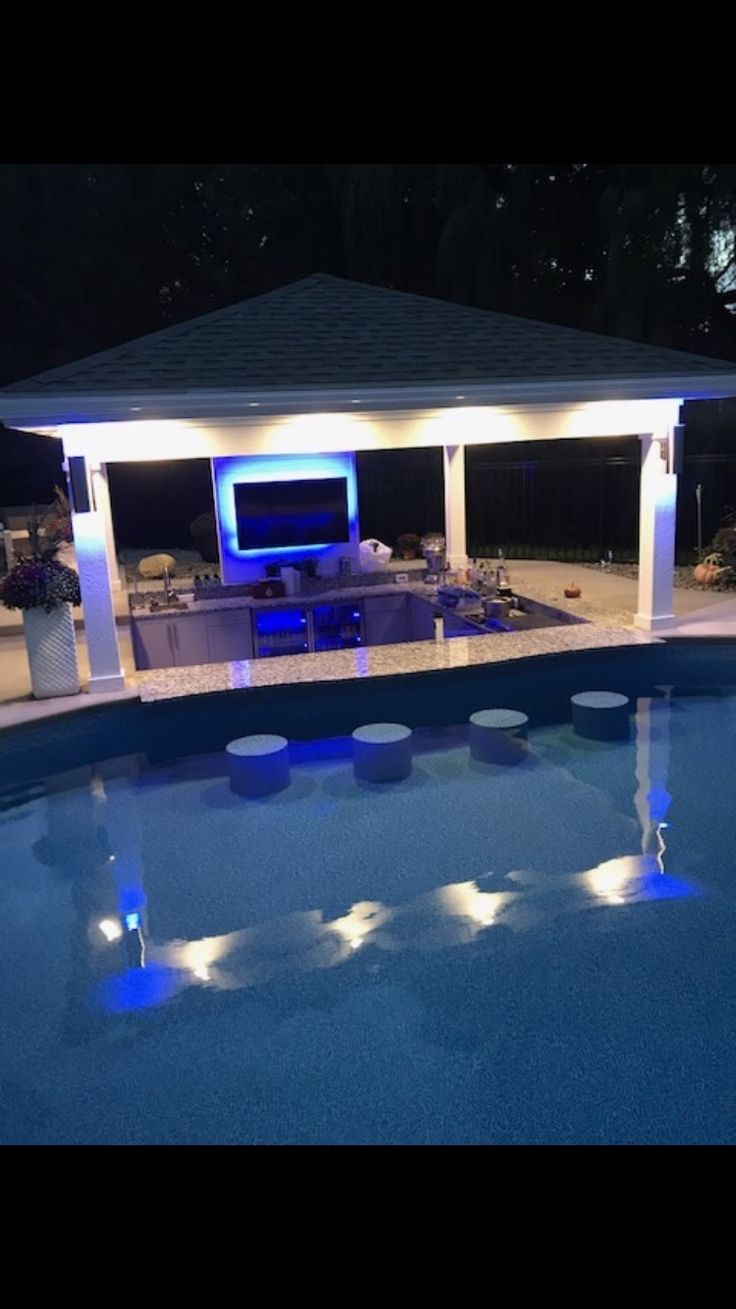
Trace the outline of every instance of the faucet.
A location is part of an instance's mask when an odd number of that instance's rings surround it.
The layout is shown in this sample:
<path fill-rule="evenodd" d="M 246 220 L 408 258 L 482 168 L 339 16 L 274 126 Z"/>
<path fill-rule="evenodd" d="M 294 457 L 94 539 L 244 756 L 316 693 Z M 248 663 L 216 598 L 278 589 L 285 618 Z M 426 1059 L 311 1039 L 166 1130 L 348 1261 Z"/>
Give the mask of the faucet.
<path fill-rule="evenodd" d="M 167 604 L 177 600 L 178 598 L 178 594 L 174 588 L 171 587 L 170 576 L 168 568 L 164 568 L 163 572 L 164 590 L 165 601 Z"/>

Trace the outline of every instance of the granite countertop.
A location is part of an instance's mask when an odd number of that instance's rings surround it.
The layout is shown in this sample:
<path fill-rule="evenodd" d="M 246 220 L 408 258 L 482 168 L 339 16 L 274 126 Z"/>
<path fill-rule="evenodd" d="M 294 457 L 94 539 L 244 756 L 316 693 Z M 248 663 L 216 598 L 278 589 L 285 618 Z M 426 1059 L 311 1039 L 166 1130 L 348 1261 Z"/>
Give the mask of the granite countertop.
<path fill-rule="evenodd" d="M 392 583 L 369 586 L 343 587 L 316 593 L 297 594 L 262 599 L 244 595 L 189 601 L 185 609 L 164 609 L 151 612 L 147 609 L 137 608 L 131 610 L 131 619 L 145 621 L 175 616 L 188 613 L 193 614 L 235 609 L 291 608 L 310 607 L 323 604 L 342 603 L 348 604 L 364 598 L 401 594 L 414 594 L 434 605 L 436 601 L 436 587 L 431 587 L 423 583 L 410 583 Z"/>
<path fill-rule="evenodd" d="M 452 638 L 367 647 L 350 650 L 153 670 L 137 675 L 141 701 L 147 703 L 232 690 L 293 684 L 345 681 L 443 671 L 487 664 L 495 664 L 559 653 L 659 643 L 658 637 L 631 629 L 599 626 L 595 624 L 576 624 L 567 626 L 536 629 L 509 634 Z"/>
<path fill-rule="evenodd" d="M 532 589 L 533 595 L 529 597 L 531 601 L 560 610 L 587 621 L 611 628 L 633 628 L 634 618 L 633 611 L 615 610 L 608 606 L 589 600 L 583 596 L 573 599 L 565 597 L 563 587 L 544 586 L 535 579 Z"/>

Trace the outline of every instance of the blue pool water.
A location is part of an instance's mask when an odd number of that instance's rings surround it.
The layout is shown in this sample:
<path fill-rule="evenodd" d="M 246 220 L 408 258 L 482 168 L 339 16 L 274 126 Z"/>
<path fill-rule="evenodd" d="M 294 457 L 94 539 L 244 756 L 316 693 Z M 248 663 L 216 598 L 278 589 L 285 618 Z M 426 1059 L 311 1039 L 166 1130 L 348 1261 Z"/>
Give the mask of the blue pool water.
<path fill-rule="evenodd" d="M 601 744 L 578 740 L 566 724 L 531 731 L 529 761 L 507 771 L 470 762 L 464 729 L 420 731 L 412 779 L 372 788 L 355 783 L 343 740 L 296 748 L 289 791 L 250 802 L 230 794 L 220 752 L 153 767 L 138 755 L 86 767 L 16 794 L 0 816 L 0 1139 L 6 1142 L 133 1143 L 644 1143 L 734 1141 L 734 1002 L 733 741 L 736 695 L 660 695 L 639 698 L 630 741 Z"/>

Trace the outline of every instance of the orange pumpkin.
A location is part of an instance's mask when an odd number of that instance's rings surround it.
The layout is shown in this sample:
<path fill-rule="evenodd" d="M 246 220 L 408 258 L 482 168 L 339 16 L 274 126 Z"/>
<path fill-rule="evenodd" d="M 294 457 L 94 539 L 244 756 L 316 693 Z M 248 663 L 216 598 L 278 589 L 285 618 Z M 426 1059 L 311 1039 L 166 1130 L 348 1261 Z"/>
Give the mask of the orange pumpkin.
<path fill-rule="evenodd" d="M 703 585 L 711 585 L 715 583 L 721 571 L 721 567 L 714 563 L 705 561 L 695 566 L 694 571 L 694 577 L 697 582 Z"/>
<path fill-rule="evenodd" d="M 575 583 L 574 583 L 564 589 L 564 595 L 568 598 L 578 598 L 581 594 L 581 588 Z"/>

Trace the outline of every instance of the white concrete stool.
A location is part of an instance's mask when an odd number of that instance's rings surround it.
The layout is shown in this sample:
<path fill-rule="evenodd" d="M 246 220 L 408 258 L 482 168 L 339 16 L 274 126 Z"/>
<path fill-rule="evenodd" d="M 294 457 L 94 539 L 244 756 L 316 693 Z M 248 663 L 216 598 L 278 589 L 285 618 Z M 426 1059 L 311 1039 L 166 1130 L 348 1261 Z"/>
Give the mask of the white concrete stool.
<path fill-rule="evenodd" d="M 606 741 L 626 738 L 629 734 L 629 700 L 625 695 L 606 691 L 591 691 L 573 695 L 571 699 L 574 730 L 577 735 L 588 739 Z"/>
<path fill-rule="evenodd" d="M 280 791 L 289 785 L 290 776 L 288 740 L 280 735 L 258 734 L 240 738 L 230 742 L 226 747 L 231 790 L 237 794 L 250 797 L 261 797 Z"/>
<path fill-rule="evenodd" d="M 373 782 L 396 781 L 406 779 L 412 772 L 412 729 L 404 725 L 393 723 L 373 723 L 358 728 L 352 733 L 354 774 L 358 780 Z"/>
<path fill-rule="evenodd" d="M 522 712 L 506 709 L 484 709 L 470 715 L 470 754 L 473 759 L 487 763 L 510 765 L 518 764 L 527 757 L 527 739 L 528 716 Z"/>

